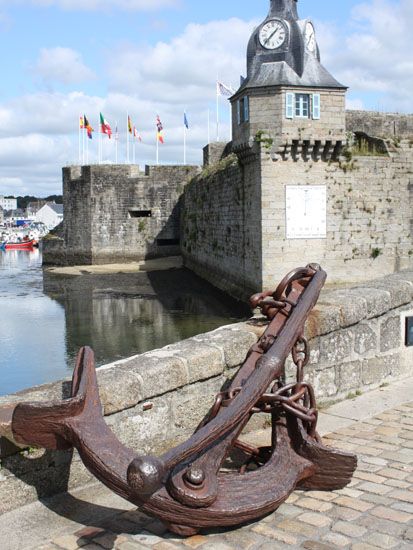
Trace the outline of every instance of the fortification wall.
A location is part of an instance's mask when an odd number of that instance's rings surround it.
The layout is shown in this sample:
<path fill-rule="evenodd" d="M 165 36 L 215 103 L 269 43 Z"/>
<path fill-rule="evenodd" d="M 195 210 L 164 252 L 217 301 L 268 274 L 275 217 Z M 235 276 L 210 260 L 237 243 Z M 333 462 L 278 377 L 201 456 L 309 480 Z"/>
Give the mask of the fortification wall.
<path fill-rule="evenodd" d="M 141 453 L 161 453 L 188 438 L 214 402 L 214 398 L 241 365 L 251 345 L 255 343 L 264 328 L 241 322 L 173 345 L 122 361 L 98 370 L 100 393 L 107 422 L 123 443 Z M 373 389 L 384 383 L 411 375 L 413 348 L 406 348 L 404 341 L 405 316 L 413 314 L 413 270 L 373 281 L 363 286 L 349 289 L 324 291 L 318 304 L 309 318 L 306 334 L 311 346 L 311 362 L 306 368 L 306 379 L 313 382 L 320 404 L 346 397 L 351 393 Z M 76 452 L 47 452 L 33 449 L 22 451 L 0 439 L 0 514 L 34 501 L 96 482 L 82 464 Z M 47 401 L 69 397 L 70 382 L 63 381 L 0 398 L 0 406 L 23 401 Z M 266 415 L 255 415 L 249 429 L 262 428 L 266 419 Z M 288 379 L 292 378 L 294 371 L 289 360 L 287 367 Z"/>
<path fill-rule="evenodd" d="M 147 166 L 144 173 L 140 172 L 138 166 L 105 166 L 72 167 L 63 169 L 64 208 L 66 213 L 64 224 L 64 252 L 57 250 L 57 244 L 45 246 L 45 264 L 61 263 L 61 257 L 68 264 L 92 264 L 137 261 L 147 258 L 175 255 L 180 253 L 180 200 L 186 182 L 200 170 L 196 167 L 184 166 Z"/>
<path fill-rule="evenodd" d="M 385 113 L 355 110 L 346 110 L 346 125 L 347 131 L 356 132 L 363 132 L 371 136 L 380 137 L 390 139 L 406 139 L 413 138 L 413 114 Z"/>
<path fill-rule="evenodd" d="M 338 162 L 298 158 L 274 161 L 269 146 L 254 144 L 259 153 L 246 163 L 233 160 L 230 167 L 222 163 L 219 169 L 213 168 L 197 177 L 186 189 L 183 211 L 183 252 L 186 265 L 214 284 L 239 298 L 246 298 L 249 292 L 270 288 L 289 269 L 293 269 L 298 261 L 302 263 L 319 262 L 328 270 L 330 283 L 344 283 L 370 280 L 376 276 L 390 274 L 413 265 L 412 207 L 413 171 L 413 152 L 411 142 L 402 139 L 390 156 L 354 156 Z M 287 185 L 308 186 L 327 186 L 327 239 L 286 239 L 286 189 Z"/>
<path fill-rule="evenodd" d="M 240 288 L 242 297 L 251 295 L 261 282 L 261 224 L 260 197 L 261 189 L 259 184 L 256 164 L 240 164 L 234 154 L 211 167 L 206 167 L 202 173 L 187 185 L 183 200 L 182 233 L 182 251 L 186 266 L 216 286 L 240 298 Z"/>

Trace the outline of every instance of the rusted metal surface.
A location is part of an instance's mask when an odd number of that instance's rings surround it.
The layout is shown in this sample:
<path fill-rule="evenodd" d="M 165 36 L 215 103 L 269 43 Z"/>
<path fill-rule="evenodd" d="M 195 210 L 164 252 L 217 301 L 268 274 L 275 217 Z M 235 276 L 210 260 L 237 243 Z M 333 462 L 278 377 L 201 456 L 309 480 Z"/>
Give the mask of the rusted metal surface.
<path fill-rule="evenodd" d="M 356 457 L 324 446 L 316 430 L 318 413 L 313 387 L 304 381 L 304 371 L 310 357 L 308 344 L 304 338 L 304 324 L 319 295 L 326 278 L 325 272 L 316 264 L 291 272 L 273 293 L 269 292 L 252 296 L 251 306 L 260 308 L 269 321 L 265 333 L 251 349 L 244 363 L 226 391 L 219 393 L 209 413 L 190 439 L 160 457 L 140 456 L 120 443 L 105 423 L 102 413 L 92 350 L 86 347 L 80 351 L 73 377 L 71 399 L 46 405 L 21 403 L 3 412 L 4 422 L 8 421 L 9 436 L 22 445 L 35 445 L 49 449 L 77 448 L 86 467 L 100 480 L 116 493 L 141 507 L 143 511 L 163 520 L 173 532 L 183 535 L 191 535 L 203 528 L 239 525 L 259 518 L 277 508 L 297 486 L 315 490 L 340 489 L 349 483 L 356 466 Z M 270 447 L 256 448 L 238 439 L 253 414 L 269 414 L 272 422 L 272 441 Z M 285 384 L 285 362 L 290 353 L 297 368 L 296 383 Z M 230 457 L 236 454 L 239 460 L 228 465 Z"/>

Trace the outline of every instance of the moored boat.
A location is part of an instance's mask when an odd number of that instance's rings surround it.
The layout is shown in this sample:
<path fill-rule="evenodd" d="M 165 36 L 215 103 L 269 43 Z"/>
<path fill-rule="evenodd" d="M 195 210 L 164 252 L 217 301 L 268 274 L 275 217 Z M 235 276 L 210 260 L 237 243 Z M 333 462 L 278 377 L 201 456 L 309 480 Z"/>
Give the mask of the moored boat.
<path fill-rule="evenodd" d="M 28 250 L 32 249 L 38 245 L 37 241 L 33 240 L 29 240 L 17 242 L 8 242 L 2 243 L 1 247 L 5 250 Z"/>

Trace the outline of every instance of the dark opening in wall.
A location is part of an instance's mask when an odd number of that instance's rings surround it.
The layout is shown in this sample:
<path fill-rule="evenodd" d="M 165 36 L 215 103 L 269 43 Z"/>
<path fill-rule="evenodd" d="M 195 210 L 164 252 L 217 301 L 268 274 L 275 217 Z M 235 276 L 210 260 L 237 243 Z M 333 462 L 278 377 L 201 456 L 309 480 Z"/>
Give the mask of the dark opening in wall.
<path fill-rule="evenodd" d="M 161 247 L 164 246 L 176 246 L 180 244 L 180 239 L 157 239 L 157 245 Z"/>
<path fill-rule="evenodd" d="M 131 209 L 133 210 L 129 210 L 129 214 L 130 218 L 147 218 L 152 217 L 152 211 L 150 210 L 139 210 Z"/>

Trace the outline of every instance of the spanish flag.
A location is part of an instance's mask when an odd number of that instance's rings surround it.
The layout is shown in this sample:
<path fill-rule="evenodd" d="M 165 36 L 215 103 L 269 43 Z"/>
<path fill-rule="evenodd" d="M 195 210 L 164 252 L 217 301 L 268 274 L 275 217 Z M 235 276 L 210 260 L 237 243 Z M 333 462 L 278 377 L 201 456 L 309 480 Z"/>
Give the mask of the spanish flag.
<path fill-rule="evenodd" d="M 156 119 L 157 133 L 157 138 L 160 143 L 164 144 L 163 130 L 163 126 L 159 116 L 159 114 Z"/>
<path fill-rule="evenodd" d="M 81 116 L 79 118 L 79 127 L 80 129 L 84 129 L 85 128 L 84 123 L 84 118 L 85 117 Z"/>

